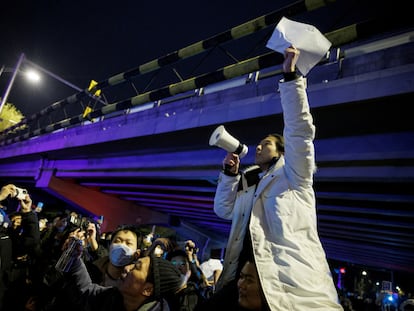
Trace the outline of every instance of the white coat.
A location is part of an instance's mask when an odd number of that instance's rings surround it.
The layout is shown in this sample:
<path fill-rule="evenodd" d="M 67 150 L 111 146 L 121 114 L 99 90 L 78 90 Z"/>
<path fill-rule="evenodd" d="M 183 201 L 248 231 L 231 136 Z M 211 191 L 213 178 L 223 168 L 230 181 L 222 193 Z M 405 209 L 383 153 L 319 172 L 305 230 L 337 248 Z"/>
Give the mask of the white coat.
<path fill-rule="evenodd" d="M 305 79 L 301 77 L 292 81 L 279 83 L 284 120 L 285 154 L 268 171 L 264 172 L 257 186 L 245 187 L 242 191 L 237 191 L 241 175 L 234 177 L 220 174 L 214 202 L 214 211 L 221 218 L 232 220 L 232 225 L 225 256 L 223 271 L 219 280 L 218 289 L 237 277 L 236 273 L 239 255 L 242 248 L 246 229 L 250 230 L 253 251 L 260 281 L 268 304 L 271 310 L 298 310 L 342 310 L 322 245 L 318 236 L 313 179 L 315 168 L 313 139 L 315 131 L 306 93 Z"/>

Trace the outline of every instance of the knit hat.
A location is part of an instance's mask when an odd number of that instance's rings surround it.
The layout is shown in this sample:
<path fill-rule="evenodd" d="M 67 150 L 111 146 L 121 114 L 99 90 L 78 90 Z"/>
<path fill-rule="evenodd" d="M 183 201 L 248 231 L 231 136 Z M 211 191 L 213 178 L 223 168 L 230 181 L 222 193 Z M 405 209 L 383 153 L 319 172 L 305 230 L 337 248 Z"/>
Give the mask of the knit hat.
<path fill-rule="evenodd" d="M 158 299 L 158 298 L 173 294 L 179 290 L 181 286 L 181 279 L 179 270 L 170 262 L 164 258 L 158 257 L 151 255 L 150 271 L 152 272 L 152 276 L 153 277 L 149 276 L 148 281 L 154 283 L 154 298 Z"/>

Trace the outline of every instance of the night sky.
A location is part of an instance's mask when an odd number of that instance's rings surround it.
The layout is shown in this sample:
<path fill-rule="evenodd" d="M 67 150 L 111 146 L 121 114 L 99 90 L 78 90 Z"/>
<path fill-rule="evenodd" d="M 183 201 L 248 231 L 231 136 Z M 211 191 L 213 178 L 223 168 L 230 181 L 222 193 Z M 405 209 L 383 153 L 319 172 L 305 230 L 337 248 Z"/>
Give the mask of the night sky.
<path fill-rule="evenodd" d="M 25 53 L 28 59 L 71 82 L 83 89 L 87 87 L 91 79 L 101 80 L 162 56 L 191 44 L 207 38 L 279 8 L 282 1 L 221 1 L 216 0 L 202 1 L 104 1 L 49 1 L 8 1 L 6 8 L 2 9 L 0 65 L 14 68 L 21 52 Z M 25 85 L 26 90 L 20 89 L 25 81 L 16 81 L 8 99 L 25 113 L 38 111 L 32 104 L 45 106 L 76 92 L 60 83 L 52 89 L 44 85 L 39 86 Z M 1 78 L 2 94 L 11 74 L 4 74 Z M 27 94 L 26 98 L 16 97 L 21 91 Z"/>
<path fill-rule="evenodd" d="M 0 66 L 14 67 L 21 53 L 25 54 L 28 59 L 79 87 L 85 90 L 91 79 L 102 80 L 155 59 L 199 41 L 204 40 L 253 19 L 284 7 L 291 3 L 303 1 L 281 0 L 276 1 L 260 0 L 156 1 L 115 1 L 62 1 L 58 0 L 32 1 L 17 1 L 2 2 L 0 26 L 1 32 Z M 13 103 L 27 116 L 32 114 L 47 106 L 77 92 L 48 77 L 38 86 L 30 85 L 19 77 L 14 84 L 8 101 Z M 311 14 L 297 16 L 296 20 L 313 24 L 322 31 L 343 26 L 350 20 L 356 20 L 375 13 L 377 9 L 369 9 L 369 2 L 375 1 L 337 0 L 335 4 L 321 9 Z M 12 74 L 4 73 L 0 78 L 0 89 L 2 95 Z"/>

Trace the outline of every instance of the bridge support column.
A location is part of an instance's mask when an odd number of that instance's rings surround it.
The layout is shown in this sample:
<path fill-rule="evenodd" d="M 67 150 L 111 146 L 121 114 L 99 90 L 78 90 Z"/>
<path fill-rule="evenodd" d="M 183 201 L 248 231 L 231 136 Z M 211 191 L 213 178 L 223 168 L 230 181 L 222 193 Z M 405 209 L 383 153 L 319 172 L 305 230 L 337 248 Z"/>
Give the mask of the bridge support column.
<path fill-rule="evenodd" d="M 74 204 L 87 211 L 95 215 L 104 215 L 104 222 L 102 228 L 103 231 L 109 231 L 114 230 L 119 224 L 134 224 L 138 225 L 151 224 L 168 224 L 169 218 L 168 216 L 134 204 L 100 192 L 83 187 L 74 183 L 63 180 L 54 176 L 52 171 L 43 171 L 41 176 L 36 183 L 36 187 L 42 188 L 46 191 L 70 204 Z"/>

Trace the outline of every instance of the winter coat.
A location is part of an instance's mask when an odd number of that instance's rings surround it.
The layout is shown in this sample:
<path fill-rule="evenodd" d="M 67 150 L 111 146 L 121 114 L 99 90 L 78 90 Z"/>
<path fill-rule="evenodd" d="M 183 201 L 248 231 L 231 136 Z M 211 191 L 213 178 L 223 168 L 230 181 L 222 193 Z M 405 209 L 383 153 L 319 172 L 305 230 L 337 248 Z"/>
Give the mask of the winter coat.
<path fill-rule="evenodd" d="M 218 289 L 237 277 L 236 272 L 246 230 L 250 230 L 252 247 L 260 281 L 268 304 L 271 310 L 325 310 L 342 310 L 323 248 L 318 235 L 313 180 L 315 169 L 313 140 L 315 131 L 306 93 L 305 79 L 301 77 L 292 81 L 279 83 L 281 100 L 285 125 L 283 134 L 285 141 L 285 153 L 267 172 L 263 172 L 257 185 L 248 186 L 242 181 L 243 189 L 238 191 L 239 182 L 243 177 L 220 174 L 214 202 L 214 211 L 221 218 L 232 220 L 232 226 L 228 241 L 223 270 L 217 286 Z"/>

